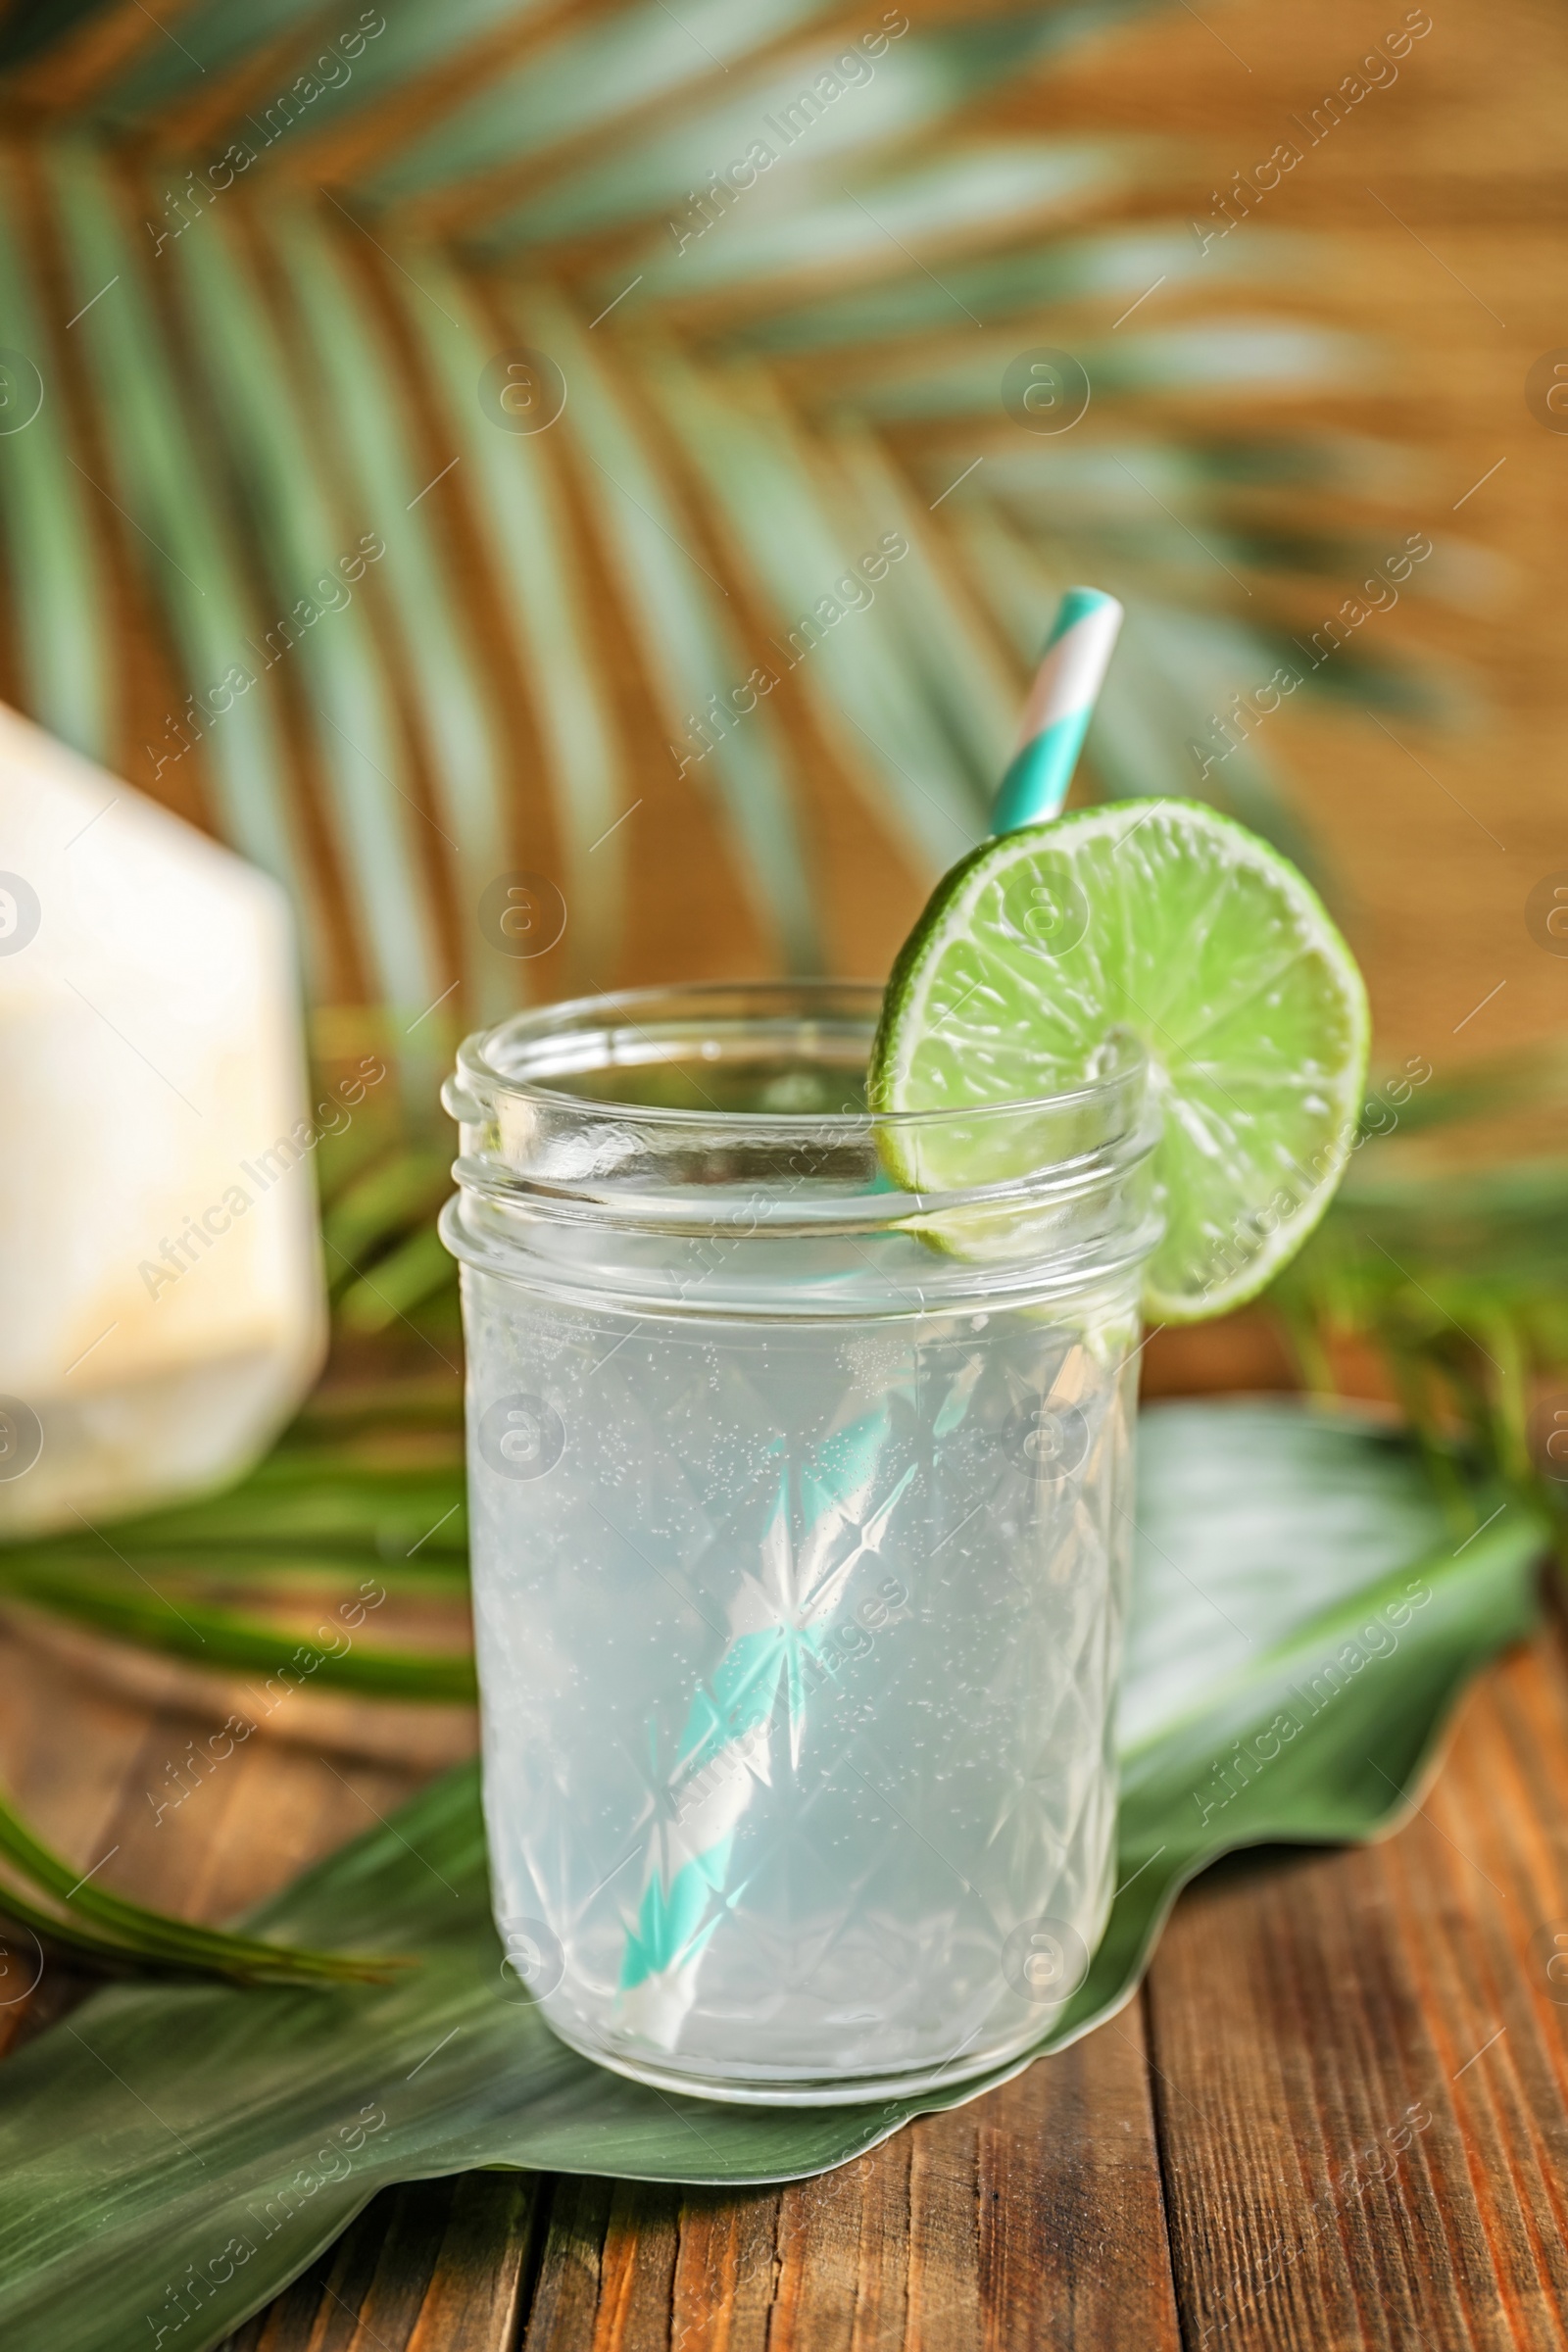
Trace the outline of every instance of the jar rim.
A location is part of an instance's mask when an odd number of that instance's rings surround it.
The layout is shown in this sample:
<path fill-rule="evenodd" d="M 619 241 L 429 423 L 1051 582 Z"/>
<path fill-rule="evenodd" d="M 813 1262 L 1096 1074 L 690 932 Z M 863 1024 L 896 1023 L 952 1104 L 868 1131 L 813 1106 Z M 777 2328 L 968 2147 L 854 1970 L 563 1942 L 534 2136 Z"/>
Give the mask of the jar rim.
<path fill-rule="evenodd" d="M 928 1312 L 958 1296 L 976 1305 L 1122 1279 L 1157 1238 L 1158 1216 L 1151 1187 L 1156 1133 L 1148 1058 L 1135 1039 L 1120 1038 L 1089 1083 L 1055 1094 L 933 1111 L 883 1114 L 862 1100 L 867 1055 L 884 993 L 875 983 L 792 981 L 703 984 L 580 998 L 515 1015 L 466 1042 L 442 1100 L 462 1130 L 456 1196 L 441 1228 L 450 1249 L 469 1264 L 559 1297 L 612 1297 L 637 1312 L 763 1312 L 790 1316 L 891 1311 L 885 1253 L 912 1250 L 902 1279 Z M 637 1101 L 617 1064 L 654 1064 L 660 1092 L 677 1099 Z M 832 1098 L 840 1081 L 859 1097 L 839 1110 L 806 1106 Z M 725 1109 L 714 1097 L 784 1106 Z M 569 1093 L 559 1080 L 576 1074 L 593 1090 Z M 628 1100 L 598 1090 L 625 1082 Z"/>
<path fill-rule="evenodd" d="M 710 1029 L 725 1005 L 730 1028 L 755 1040 L 766 1034 L 766 1007 L 781 1026 L 793 1005 L 795 1031 L 809 1006 L 838 1007 L 845 1027 L 864 1030 L 879 1013 L 885 993 L 883 983 L 810 978 L 680 983 L 580 996 L 523 1009 L 466 1037 L 458 1048 L 456 1071 L 443 1090 L 444 1106 L 460 1121 L 496 1108 L 502 1099 L 570 1111 L 578 1119 L 636 1120 L 667 1131 L 690 1127 L 778 1141 L 806 1131 L 825 1143 L 863 1135 L 869 1120 L 881 1131 L 936 1134 L 991 1116 L 1023 1116 L 1083 1106 L 1108 1097 L 1148 1070 L 1148 1053 L 1131 1031 L 1118 1030 L 1105 1042 L 1106 1066 L 1090 1080 L 1054 1092 L 914 1110 L 893 1111 L 847 1105 L 840 1111 L 674 1106 L 606 1096 L 585 1096 L 510 1065 L 507 1049 L 536 1048 L 540 1064 L 555 1075 L 608 1066 L 602 1057 L 566 1062 L 558 1050 L 566 1039 L 617 1039 L 643 1030 L 646 1021 L 681 1019 Z M 659 1055 L 613 1058 L 610 1066 L 648 1067 Z"/>

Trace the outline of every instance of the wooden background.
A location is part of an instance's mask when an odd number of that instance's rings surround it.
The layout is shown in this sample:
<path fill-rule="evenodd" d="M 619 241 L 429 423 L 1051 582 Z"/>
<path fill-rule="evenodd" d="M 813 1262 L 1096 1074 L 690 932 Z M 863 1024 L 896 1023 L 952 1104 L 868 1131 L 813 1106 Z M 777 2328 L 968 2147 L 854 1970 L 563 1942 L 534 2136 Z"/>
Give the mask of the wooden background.
<path fill-rule="evenodd" d="M 729 2198 L 492 2175 L 379 2199 L 329 2259 L 234 2341 L 251 2352 L 484 2352 L 546 2347 L 1020 2346 L 1543 2347 L 1568 2343 L 1568 2042 L 1531 1937 L 1568 1913 L 1568 1648 L 1559 1624 L 1485 1680 L 1429 1801 L 1393 1841 L 1365 1852 L 1256 1858 L 1219 1869 L 1184 1899 L 1136 2006 L 1072 2051 L 816 2183 Z M 1446 1073 L 1470 1054 L 1560 1035 L 1568 966 L 1531 942 L 1522 909 L 1532 884 L 1567 862 L 1562 630 L 1568 445 L 1525 407 L 1530 366 L 1568 338 L 1563 289 L 1565 23 L 1545 0 L 1432 0 L 1432 33 L 1269 200 L 1269 224 L 1318 243 L 1289 291 L 1367 341 L 1366 375 L 1353 392 L 1279 409 L 1363 434 L 1391 542 L 1423 529 L 1439 544 L 1427 597 L 1374 621 L 1382 645 L 1436 652 L 1457 696 L 1450 718 L 1423 723 L 1286 709 L 1276 741 L 1354 894 L 1348 926 L 1369 972 L 1384 1058 L 1421 1052 Z M 386 1810 L 417 1776 L 376 1758 L 376 1732 L 254 1742 L 185 1808 L 157 1825 L 145 1795 L 203 1726 L 14 1632 L 5 1637 L 0 1769 L 23 1808 L 83 1867 L 113 1846 L 103 1882 L 204 1918 L 223 1918 Z M 1210 189 L 1250 166 L 1404 14 L 1399 0 L 1328 0 L 1311 11 L 1185 0 L 1092 43 L 1051 87 L 1051 122 L 1164 142 L 1184 209 L 1207 218 Z M 640 820 L 638 900 L 624 979 L 755 970 L 760 953 L 730 897 L 656 802 Z M 911 879 L 825 807 L 822 853 L 837 967 L 880 970 L 916 908 Z M 1152 1349 L 1152 1387 L 1278 1377 L 1279 1363 L 1258 1329 Z M 0 2011 L 0 2037 L 34 2033 L 76 1995 L 70 1978 L 50 1975 L 29 2007 Z M 1414 2111 L 1407 2149 L 1369 2158 Z M 1324 580 L 1324 612 L 1355 583 Z"/>

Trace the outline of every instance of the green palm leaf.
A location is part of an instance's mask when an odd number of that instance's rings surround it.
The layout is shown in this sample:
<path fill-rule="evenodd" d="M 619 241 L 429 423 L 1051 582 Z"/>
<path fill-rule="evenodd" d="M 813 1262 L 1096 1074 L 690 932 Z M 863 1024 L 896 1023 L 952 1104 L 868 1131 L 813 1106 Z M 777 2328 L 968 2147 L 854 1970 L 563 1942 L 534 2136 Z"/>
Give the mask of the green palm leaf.
<path fill-rule="evenodd" d="M 76 1958 L 122 1969 L 162 1970 L 251 1984 L 273 1984 L 384 1983 L 390 1971 L 408 1966 L 406 1957 L 388 1962 L 327 1953 L 253 1936 L 204 1928 L 150 1909 L 97 1886 L 52 1852 L 0 1798 L 0 1869 L 20 1876 L 48 1899 L 40 1904 L 0 1878 L 0 1915 Z"/>
<path fill-rule="evenodd" d="M 180 692 L 130 780 L 203 803 L 216 828 L 288 886 L 301 912 L 315 995 L 489 1018 L 540 981 L 482 933 L 476 905 L 493 877 L 519 869 L 553 878 L 569 909 L 564 956 L 575 986 L 609 977 L 622 949 L 639 808 L 679 778 L 731 873 L 762 956 L 805 970 L 825 958 L 805 768 L 822 739 L 888 848 L 931 875 L 974 838 L 1052 594 L 1075 573 L 1104 579 L 1135 614 L 1092 748 L 1109 789 L 1212 791 L 1282 839 L 1298 832 L 1255 747 L 1201 779 L 1183 747 L 1232 689 L 1264 678 L 1301 581 L 1348 557 L 1289 505 L 1333 457 L 1268 429 L 1268 400 L 1359 364 L 1354 346 L 1256 302 L 1289 244 L 1203 257 L 1180 221 L 1093 227 L 1153 166 L 1127 143 L 1016 133 L 1016 96 L 1108 15 L 1062 5 L 929 26 L 807 0 L 697 0 L 677 17 L 652 1 L 469 0 L 410 16 L 369 9 L 335 33 L 304 0 L 205 0 L 168 27 L 126 0 L 13 12 L 0 38 L 0 87 L 36 127 L 0 159 L 0 314 L 46 393 L 38 419 L 0 438 L 0 540 L 18 594 L 14 669 L 36 715 L 101 756 L 130 655 L 117 635 L 101 546 L 115 532 Z M 736 715 L 733 698 L 858 559 L 892 531 L 910 549 L 880 591 L 799 664 L 791 690 Z M 1065 343 L 1090 368 L 1093 412 L 1069 437 L 1037 440 L 1003 410 L 999 382 L 1014 354 Z M 566 407 L 548 431 L 515 433 L 480 386 L 487 364 L 521 345 L 544 351 L 565 379 Z M 1222 455 L 1179 406 L 1194 391 L 1227 404 Z M 1156 282 L 1181 315 L 1119 319 Z M 400 1313 L 430 1268 L 416 1259 L 394 1285 Z"/>

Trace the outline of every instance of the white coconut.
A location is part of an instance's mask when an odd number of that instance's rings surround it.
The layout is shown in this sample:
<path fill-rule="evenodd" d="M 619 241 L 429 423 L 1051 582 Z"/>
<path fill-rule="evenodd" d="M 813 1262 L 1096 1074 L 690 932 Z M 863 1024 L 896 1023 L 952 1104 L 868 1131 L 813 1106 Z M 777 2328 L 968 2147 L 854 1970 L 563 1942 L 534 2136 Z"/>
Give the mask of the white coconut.
<path fill-rule="evenodd" d="M 268 877 L 0 705 L 0 1535 L 77 1524 L 218 1482 L 241 1471 L 293 1410 L 320 1365 L 326 1327 L 292 919 L 280 889 Z"/>

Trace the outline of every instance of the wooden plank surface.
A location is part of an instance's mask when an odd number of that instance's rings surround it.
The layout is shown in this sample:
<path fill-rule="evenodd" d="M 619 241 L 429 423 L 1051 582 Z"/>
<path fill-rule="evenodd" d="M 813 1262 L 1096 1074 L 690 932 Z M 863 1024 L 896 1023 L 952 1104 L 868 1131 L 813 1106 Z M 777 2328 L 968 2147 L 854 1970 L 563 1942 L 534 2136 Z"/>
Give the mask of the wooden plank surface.
<path fill-rule="evenodd" d="M 525 2175 L 476 2174 L 437 2182 L 414 2183 L 379 2196 L 331 2250 L 282 2296 L 229 2339 L 231 2352 L 374 2352 L 379 2345 L 401 2352 L 508 2352 L 517 2339 L 534 2214 L 542 2196 L 538 2180 Z"/>
<path fill-rule="evenodd" d="M 1491 1676 L 1470 1706 L 1456 1752 L 1422 1809 L 1389 1844 L 1350 1853 L 1230 1863 L 1182 1903 L 1151 1974 L 1148 1996 L 1175 2269 L 1187 2341 L 1209 2346 L 1244 2343 L 1546 2347 L 1564 2343 L 1568 2297 L 1568 2018 L 1543 1969 L 1540 1931 L 1568 1914 L 1568 1685 L 1558 1631 Z"/>
<path fill-rule="evenodd" d="M 1568 2339 L 1568 2005 L 1545 1973 L 1554 1929 L 1568 1935 L 1568 1645 L 1556 1625 L 1484 1678 L 1434 1788 L 1398 1835 L 1369 1849 L 1240 1857 L 1209 1874 L 1179 1905 L 1139 2002 L 1081 2043 L 970 2105 L 918 2123 L 856 2163 L 816 2180 L 743 2195 L 497 2173 L 407 2186 L 378 2198 L 312 2271 L 233 2338 L 227 2352 L 780 2352 L 1058 2346 L 1081 2352 L 1268 2351 L 1536 2352 Z M 188 1716 L 133 1705 L 12 1635 L 0 1634 L 0 1773 L 62 1848 L 104 1881 L 207 1919 L 227 1915 L 397 1802 L 408 1781 L 385 1765 L 269 1740 L 251 1741 L 178 1812 L 157 1817 L 146 1793 L 204 1728 Z M 76 1994 L 76 1981 L 52 1973 L 30 2001 L 0 2008 L 0 2037 L 26 2034 Z"/>
<path fill-rule="evenodd" d="M 1137 2013 L 970 2107 L 924 2120 L 869 2155 L 818 2180 L 740 2195 L 564 2178 L 526 2190 L 481 2175 L 461 2185 L 495 2193 L 459 2242 L 451 2226 L 452 2183 L 419 2184 L 379 2198 L 325 2261 L 232 2341 L 231 2352 L 421 2352 L 439 2342 L 468 2352 L 893 2352 L 893 2347 L 1136 2346 L 1159 2352 L 1180 2342 L 1141 2028 Z M 451 2336 L 431 2333 L 436 2289 L 451 2298 Z M 526 2321 L 516 2335 L 518 2280 L 529 2283 Z"/>

